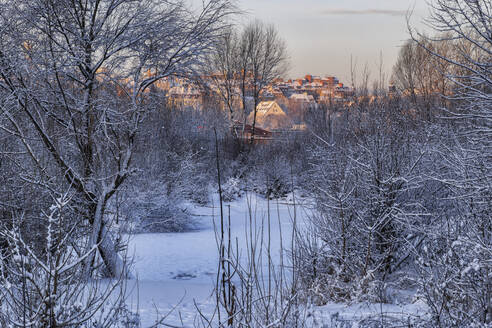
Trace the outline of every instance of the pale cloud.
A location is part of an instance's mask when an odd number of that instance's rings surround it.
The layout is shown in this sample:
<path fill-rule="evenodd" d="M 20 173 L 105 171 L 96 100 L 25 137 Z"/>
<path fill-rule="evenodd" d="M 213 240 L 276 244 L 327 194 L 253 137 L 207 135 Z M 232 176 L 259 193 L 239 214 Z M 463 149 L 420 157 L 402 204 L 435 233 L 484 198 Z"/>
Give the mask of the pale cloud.
<path fill-rule="evenodd" d="M 342 9 L 330 9 L 322 11 L 322 14 L 327 15 L 379 15 L 400 16 L 404 16 L 407 14 L 407 10 L 397 10 L 375 9 L 364 9 L 360 10 Z"/>

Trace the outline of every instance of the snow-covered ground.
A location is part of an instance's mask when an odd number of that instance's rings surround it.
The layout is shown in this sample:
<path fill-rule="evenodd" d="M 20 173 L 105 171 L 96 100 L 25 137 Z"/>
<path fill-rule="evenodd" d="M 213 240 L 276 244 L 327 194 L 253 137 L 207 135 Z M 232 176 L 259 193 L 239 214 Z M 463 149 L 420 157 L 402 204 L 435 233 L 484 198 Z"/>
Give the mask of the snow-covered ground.
<path fill-rule="evenodd" d="M 178 233 L 137 234 L 130 239 L 129 252 L 134 258 L 134 271 L 138 281 L 138 287 L 130 280 L 131 297 L 127 300 L 131 309 L 138 310 L 144 327 L 155 322 L 156 314 L 163 315 L 174 309 L 165 322 L 173 324 L 181 324 L 181 319 L 186 326 L 191 326 L 197 312 L 194 303 L 195 301 L 205 313 L 210 313 L 214 306 L 213 288 L 215 283 L 218 261 L 218 246 L 214 226 L 220 226 L 220 212 L 218 199 L 215 195 L 212 203 L 209 207 L 191 206 L 190 210 L 199 220 L 201 227 L 197 231 Z M 269 202 L 264 198 L 251 193 L 238 200 L 224 204 L 224 214 L 228 222 L 230 206 L 231 230 L 231 239 L 236 240 L 240 249 L 245 248 L 249 237 L 248 230 L 250 217 L 254 218 L 253 226 L 257 228 L 256 232 L 260 235 L 262 225 L 266 230 L 268 219 L 268 207 L 270 207 L 271 237 L 271 251 L 274 263 L 280 263 L 280 246 L 282 241 L 283 247 L 289 249 L 294 216 L 300 225 L 305 220 L 307 213 L 306 207 L 296 206 L 294 211 L 292 195 L 282 200 L 274 200 Z"/>
<path fill-rule="evenodd" d="M 139 313 L 144 328 L 155 323 L 156 318 L 168 315 L 165 322 L 172 325 L 190 327 L 198 319 L 196 306 L 208 316 L 213 312 L 215 301 L 213 290 L 215 283 L 218 261 L 217 240 L 214 227 L 220 225 L 218 202 L 216 195 L 209 207 L 190 206 L 190 210 L 199 220 L 201 227 L 197 231 L 178 233 L 141 234 L 133 236 L 130 241 L 129 250 L 134 257 L 134 271 L 139 281 L 129 281 L 130 295 L 127 302 L 131 310 Z M 233 240 L 237 239 L 239 247 L 245 249 L 249 238 L 248 229 L 250 217 L 257 218 L 253 225 L 261 234 L 261 227 L 267 227 L 269 206 L 271 225 L 271 251 L 274 263 L 280 263 L 281 241 L 285 249 L 289 249 L 294 215 L 294 208 L 292 195 L 283 200 L 269 202 L 260 196 L 249 194 L 236 201 L 224 204 L 224 213 L 227 219 L 230 206 L 231 228 L 231 236 Z M 331 327 L 334 321 L 341 322 L 346 319 L 366 318 L 382 312 L 395 317 L 407 318 L 409 313 L 414 316 L 422 312 L 424 308 L 422 303 L 401 305 L 357 304 L 350 305 L 332 304 L 321 307 L 315 307 L 309 310 L 310 315 L 309 320 L 316 327 Z M 295 215 L 297 224 L 302 225 L 306 220 L 309 206 L 302 206 L 303 202 L 296 199 Z"/>

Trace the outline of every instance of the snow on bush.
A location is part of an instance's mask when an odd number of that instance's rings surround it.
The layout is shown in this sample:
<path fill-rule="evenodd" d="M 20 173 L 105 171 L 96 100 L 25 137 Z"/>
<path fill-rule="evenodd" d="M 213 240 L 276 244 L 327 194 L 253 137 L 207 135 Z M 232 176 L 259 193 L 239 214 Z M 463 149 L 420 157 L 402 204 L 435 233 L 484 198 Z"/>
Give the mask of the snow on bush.
<path fill-rule="evenodd" d="M 243 195 L 244 191 L 241 185 L 242 181 L 238 178 L 234 177 L 230 177 L 222 186 L 222 196 L 224 201 L 231 201 L 235 200 L 239 198 Z"/>
<path fill-rule="evenodd" d="M 126 209 L 128 218 L 133 222 L 133 233 L 155 233 L 182 232 L 196 229 L 196 224 L 184 205 L 182 200 L 175 196 L 157 192 L 156 190 L 140 193 L 127 204 Z"/>

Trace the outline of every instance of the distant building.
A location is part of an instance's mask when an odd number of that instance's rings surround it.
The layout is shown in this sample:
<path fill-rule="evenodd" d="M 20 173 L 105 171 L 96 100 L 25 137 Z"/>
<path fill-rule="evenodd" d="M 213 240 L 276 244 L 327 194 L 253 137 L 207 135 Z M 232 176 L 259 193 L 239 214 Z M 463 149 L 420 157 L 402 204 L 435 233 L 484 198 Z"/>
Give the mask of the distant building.
<path fill-rule="evenodd" d="M 321 105 L 334 103 L 343 104 L 349 104 L 354 95 L 354 89 L 346 86 L 333 76 L 319 76 L 308 74 L 302 78 L 285 80 L 281 78 L 275 79 L 261 90 L 259 99 L 261 102 L 258 106 L 259 114 L 258 127 L 262 126 L 266 129 L 278 130 L 293 129 L 293 124 L 300 125 L 304 124 L 308 112 L 319 109 Z M 245 118 L 250 118 L 249 122 L 252 123 L 252 114 L 254 106 L 253 89 L 250 79 L 250 73 L 247 74 L 245 89 L 241 89 L 240 76 L 226 76 L 220 73 L 201 76 L 201 85 L 185 78 L 169 77 L 155 84 L 155 87 L 167 96 L 167 102 L 170 107 L 201 110 L 206 107 L 219 109 L 229 112 L 233 109 L 234 114 L 231 119 L 243 122 Z M 224 89 L 228 92 L 228 98 L 224 99 Z M 263 112 L 263 107 L 269 108 Z M 147 74 L 151 76 L 150 70 Z"/>
<path fill-rule="evenodd" d="M 339 82 L 339 81 L 336 77 L 330 76 L 332 77 L 325 77 L 323 80 L 324 85 L 325 85 L 331 88 L 335 87 Z"/>
<path fill-rule="evenodd" d="M 290 95 L 289 99 L 292 100 L 308 104 L 314 104 L 316 103 L 314 98 L 312 95 L 305 93 L 299 94 L 297 93 Z"/>
<path fill-rule="evenodd" d="M 306 124 L 296 124 L 292 126 L 292 130 L 297 131 L 305 131 L 307 128 Z"/>
<path fill-rule="evenodd" d="M 168 92 L 168 104 L 173 107 L 178 108 L 188 108 L 197 109 L 201 108 L 202 102 L 202 93 L 196 88 L 190 85 L 178 85 L 170 88 Z"/>
<path fill-rule="evenodd" d="M 354 95 L 354 91 L 353 88 L 347 87 L 342 84 L 344 83 L 338 83 L 334 90 L 334 97 L 340 99 L 344 99 L 348 97 L 352 97 Z"/>
<path fill-rule="evenodd" d="M 255 126 L 263 129 L 272 130 L 276 130 L 289 129 L 292 127 L 292 123 L 287 115 L 276 101 L 264 101 L 257 105 L 256 118 L 256 122 Z M 253 124 L 254 115 L 254 111 L 248 115 L 247 121 L 249 124 Z"/>
<path fill-rule="evenodd" d="M 317 103 L 313 95 L 306 93 L 296 93 L 292 94 L 289 98 L 288 107 L 288 115 L 292 120 L 296 124 L 303 124 L 306 114 L 309 110 L 317 108 Z"/>

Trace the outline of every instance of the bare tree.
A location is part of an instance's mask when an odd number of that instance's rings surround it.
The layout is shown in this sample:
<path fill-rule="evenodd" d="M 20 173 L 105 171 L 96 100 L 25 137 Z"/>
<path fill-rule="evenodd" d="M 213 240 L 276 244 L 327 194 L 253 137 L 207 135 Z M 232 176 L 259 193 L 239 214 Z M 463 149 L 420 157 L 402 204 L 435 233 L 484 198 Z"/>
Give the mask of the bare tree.
<path fill-rule="evenodd" d="M 253 21 L 245 26 L 242 31 L 238 32 L 231 30 L 222 38 L 211 59 L 210 71 L 213 88 L 229 111 L 232 121 L 243 120 L 243 130 L 249 113 L 249 109 L 252 105 L 253 116 L 252 127 L 253 125 L 252 141 L 254 137 L 254 127 L 256 123 L 256 108 L 261 99 L 260 95 L 271 82 L 286 72 L 287 66 L 287 56 L 285 43 L 280 37 L 274 25 L 266 25 L 259 21 Z"/>
<path fill-rule="evenodd" d="M 461 103 L 460 107 L 464 111 L 456 111 L 452 114 L 457 118 L 468 119 L 477 119 L 482 127 L 476 126 L 477 132 L 481 131 L 484 138 L 490 137 L 491 103 L 491 88 L 492 84 L 490 63 L 492 55 L 492 27 L 491 18 L 492 6 L 488 0 L 465 1 L 457 0 L 448 1 L 436 0 L 431 2 L 431 16 L 428 20 L 428 24 L 439 34 L 434 37 L 429 37 L 413 29 L 409 28 L 413 40 L 434 57 L 447 63 L 452 66 L 451 71 L 444 75 L 454 84 L 453 94 L 448 97 Z M 428 44 L 445 42 L 449 40 L 453 41 L 454 53 L 443 52 L 441 48 L 433 48 Z"/>
<path fill-rule="evenodd" d="M 239 96 L 239 79 L 240 75 L 238 54 L 239 50 L 239 45 L 237 32 L 233 29 L 230 29 L 221 39 L 211 57 L 210 64 L 208 68 L 211 78 L 213 91 L 217 93 L 229 112 L 231 120 L 237 119 L 238 115 L 237 100 Z"/>
<path fill-rule="evenodd" d="M 416 63 L 414 47 L 412 42 L 406 42 L 400 50 L 397 61 L 393 69 L 393 73 L 392 78 L 398 89 L 402 92 L 408 94 L 413 103 L 417 103 L 416 96 L 416 81 L 415 66 L 419 64 Z"/>
<path fill-rule="evenodd" d="M 44 210 L 37 219 L 46 225 L 46 234 L 40 239 L 41 253 L 25 238 L 25 234 L 20 227 L 23 218 L 17 218 L 9 229 L 2 227 L 0 236 L 8 242 L 10 252 L 0 257 L 0 285 L 2 289 L 0 307 L 1 311 L 0 318 L 1 326 L 22 327 L 35 326 L 33 327 L 88 327 L 92 326 L 105 327 L 114 327 L 126 319 L 134 320 L 136 327 L 137 317 L 126 310 L 125 302 L 126 285 L 124 280 L 117 279 L 110 281 L 92 280 L 87 282 L 82 276 L 85 259 L 98 250 L 95 245 L 86 252 L 82 250 L 86 241 L 76 237 L 82 221 L 71 218 L 72 209 L 71 191 L 53 199 L 53 203 L 48 210 Z"/>
<path fill-rule="evenodd" d="M 453 44 L 451 40 L 433 41 L 427 40 L 423 38 L 419 38 L 419 43 L 409 39 L 401 48 L 397 61 L 394 66 L 392 78 L 396 86 L 405 98 L 407 96 L 416 108 L 415 109 L 422 119 L 429 120 L 433 120 L 437 106 L 446 104 L 445 99 L 450 93 L 449 83 L 445 75 L 450 73 L 450 65 L 445 61 L 439 58 L 432 56 L 425 48 L 432 49 L 446 55 L 450 56 Z"/>
<path fill-rule="evenodd" d="M 256 120 L 257 108 L 260 101 L 260 95 L 263 90 L 267 86 L 277 78 L 284 74 L 287 68 L 286 63 L 287 59 L 286 46 L 273 25 L 266 26 L 259 21 L 255 21 L 246 26 L 243 32 L 242 42 L 247 42 L 243 47 L 248 49 L 248 67 L 247 71 L 249 74 L 250 82 L 252 90 L 251 93 L 254 101 L 251 142 L 253 142 L 254 138 Z"/>
<path fill-rule="evenodd" d="M 200 12 L 196 13 L 188 9 L 182 1 L 168 1 L 164 3 L 151 0 L 139 1 L 93 0 L 81 2 L 65 1 L 25 1 L 1 2 L 0 72 L 1 110 L 6 123 L 2 125 L 3 130 L 15 135 L 24 147 L 30 161 L 49 180 L 47 167 L 54 167 L 67 184 L 75 189 L 81 212 L 92 227 L 90 248 L 97 244 L 99 252 L 111 275 L 118 276 L 127 273 L 109 232 L 105 215 L 108 202 L 133 171 L 132 162 L 135 139 L 146 111 L 150 109 L 147 97 L 148 87 L 166 76 L 192 72 L 203 60 L 223 31 L 224 19 L 232 12 L 229 0 L 212 0 L 204 2 Z M 52 159 L 46 164 L 41 160 L 45 153 Z M 87 267 L 91 266 L 93 254 L 87 260 Z"/>
<path fill-rule="evenodd" d="M 428 20 L 429 25 L 438 33 L 434 38 L 427 37 L 410 28 L 413 39 L 433 57 L 450 64 L 450 71 L 445 75 L 453 85 L 450 95 L 443 95 L 455 104 L 452 108 L 445 108 L 446 117 L 455 123 L 455 130 L 448 134 L 449 138 L 443 141 L 443 149 L 440 153 L 442 167 L 434 173 L 434 179 L 442 184 L 447 196 L 443 198 L 451 209 L 450 213 L 439 218 L 435 231 L 428 232 L 429 245 L 435 246 L 422 254 L 419 268 L 424 276 L 421 286 L 431 310 L 433 324 L 440 327 L 451 326 L 457 327 L 486 326 L 492 322 L 492 284 L 490 279 L 492 246 L 491 201 L 490 188 L 492 181 L 492 76 L 492 3 L 486 0 L 463 1 L 459 0 L 436 0 L 431 2 L 431 16 Z M 444 42 L 453 41 L 453 53 L 443 52 L 441 48 L 429 47 L 428 42 Z"/>
<path fill-rule="evenodd" d="M 401 269 L 401 264 L 407 259 L 406 244 L 420 241 L 420 235 L 414 232 L 419 223 L 417 218 L 426 216 L 414 190 L 422 189 L 422 160 L 425 155 L 425 141 L 415 136 L 407 124 L 398 104 L 381 97 L 364 108 L 358 109 L 361 113 L 350 118 L 349 132 L 343 139 L 330 143 L 325 141 L 313 149 L 311 175 L 316 177 L 310 183 L 318 211 L 313 215 L 312 235 L 307 234 L 304 243 L 307 253 L 307 261 L 312 263 L 304 268 L 302 274 L 311 290 L 316 290 L 315 297 L 321 300 L 343 300 L 364 297 L 385 301 L 376 291 L 377 286 L 383 286 L 389 277 Z M 315 275 L 309 273 L 310 268 L 315 271 Z M 413 238 L 407 238 L 411 231 Z"/>

